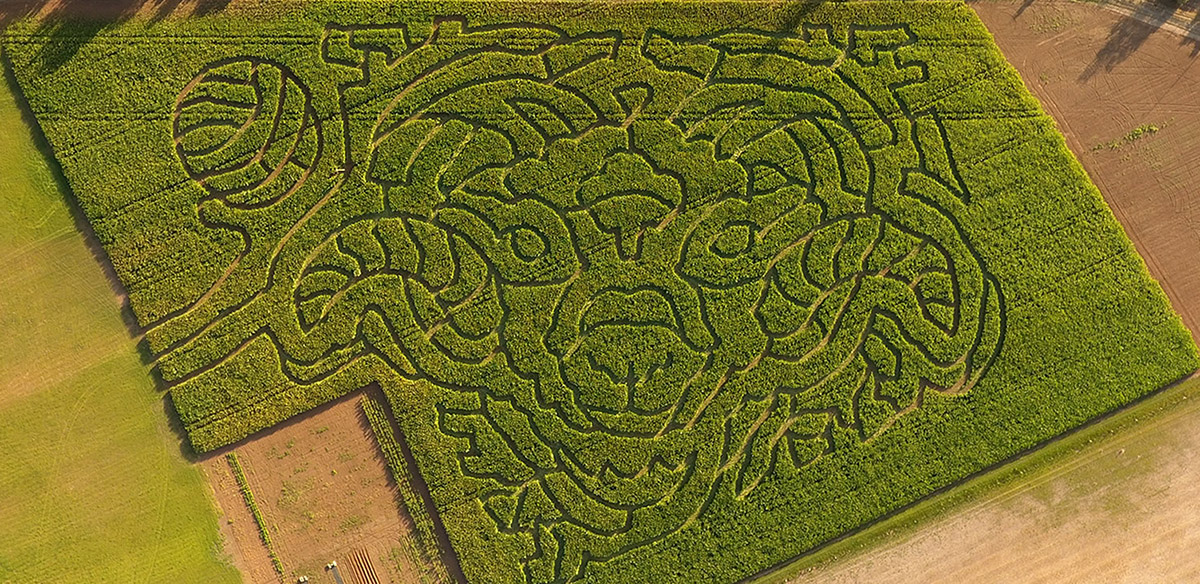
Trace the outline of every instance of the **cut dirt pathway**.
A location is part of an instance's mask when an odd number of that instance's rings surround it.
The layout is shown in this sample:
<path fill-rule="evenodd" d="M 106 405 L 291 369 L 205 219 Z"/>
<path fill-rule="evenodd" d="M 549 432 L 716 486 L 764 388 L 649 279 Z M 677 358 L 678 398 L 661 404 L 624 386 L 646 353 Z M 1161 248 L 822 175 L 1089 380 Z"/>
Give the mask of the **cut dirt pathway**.
<path fill-rule="evenodd" d="M 1106 440 L 1098 440 L 1035 478 L 1017 479 L 1005 487 L 982 492 L 979 501 L 931 515 L 927 521 L 862 552 L 849 552 L 790 579 L 793 584 L 870 582 L 909 583 L 1131 583 L 1200 582 L 1200 466 L 1200 393 L 1187 389 L 1193 395 L 1162 417 L 1140 422 Z M 1200 148 L 1200 68 L 1194 41 L 1146 26 L 1133 17 L 1078 2 L 1013 2 L 984 0 L 972 4 L 1008 58 L 1059 125 L 1070 144 L 1194 335 L 1200 330 L 1200 171 L 1194 164 Z M 1159 129 L 1131 141 L 1125 137 L 1144 124 Z"/>
<path fill-rule="evenodd" d="M 820 565 L 789 581 L 798 583 L 890 582 L 894 583 L 1053 582 L 1200 582 L 1200 457 L 1200 398 L 1193 404 L 1093 446 L 1037 479 L 1016 482 L 967 507 L 932 517 L 910 536 L 897 538 L 865 552 Z M 1200 333 L 1200 169 L 1194 168 L 1194 153 L 1200 152 L 1200 67 L 1194 67 L 1199 44 L 1164 31 L 1154 31 L 1136 18 L 1084 3 L 1030 1 L 981 1 L 973 4 L 1004 52 L 1061 127 L 1062 131 L 1191 330 Z M 0 23 L 27 14 L 119 17 L 203 12 L 222 7 L 270 4 L 254 0 L 0 0 Z M 1130 143 L 1123 136 L 1145 123 L 1160 130 Z"/>

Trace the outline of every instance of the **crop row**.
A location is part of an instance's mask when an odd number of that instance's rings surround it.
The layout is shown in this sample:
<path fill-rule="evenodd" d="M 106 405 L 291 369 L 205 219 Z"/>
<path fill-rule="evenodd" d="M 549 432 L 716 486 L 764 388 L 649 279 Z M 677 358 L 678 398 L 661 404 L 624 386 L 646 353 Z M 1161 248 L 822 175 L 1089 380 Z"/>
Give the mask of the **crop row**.
<path fill-rule="evenodd" d="M 416 530 L 415 543 L 423 570 L 428 570 L 427 576 L 434 582 L 450 582 L 451 580 L 441 559 L 440 545 L 434 521 L 430 514 L 423 498 L 416 488 L 410 465 L 396 436 L 391 422 L 383 404 L 373 397 L 368 395 L 361 400 L 361 407 L 369 423 L 399 490 L 403 514 L 412 519 Z"/>
<path fill-rule="evenodd" d="M 112 29 L 45 72 L 54 44 L 18 23 L 7 47 L 19 80 L 129 295 L 193 447 L 210 451 L 373 382 L 382 386 L 438 515 L 428 514 L 384 405 L 367 398 L 362 405 L 417 528 L 421 555 L 435 559 L 440 522 L 470 582 L 733 582 L 803 552 L 1104 413 L 1195 369 L 1200 361 L 1188 334 L 1053 126 L 966 6 L 950 2 L 686 5 L 693 17 L 677 19 L 672 3 L 601 5 L 396 2 L 367 8 L 318 1 L 254 23 L 231 16 Z M 114 69 L 116 82 L 87 85 L 100 62 Z M 228 39 L 195 51 L 194 38 Z"/>
<path fill-rule="evenodd" d="M 253 493 L 250 487 L 239 459 L 236 453 L 231 451 L 227 453 L 225 457 L 235 479 L 245 503 L 254 518 L 260 538 L 266 549 L 276 572 L 281 578 L 284 574 L 283 565 L 277 554 L 270 535 L 266 520 L 257 504 Z"/>

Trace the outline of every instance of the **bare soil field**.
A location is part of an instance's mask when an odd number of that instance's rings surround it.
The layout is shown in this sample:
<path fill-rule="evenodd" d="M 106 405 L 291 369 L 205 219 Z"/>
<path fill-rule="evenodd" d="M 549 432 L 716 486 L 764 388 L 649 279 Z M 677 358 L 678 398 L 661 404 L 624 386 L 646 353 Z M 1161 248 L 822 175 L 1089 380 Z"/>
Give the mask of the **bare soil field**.
<path fill-rule="evenodd" d="M 1194 382 L 1170 412 L 1150 420 L 1130 420 L 1133 426 L 1106 438 L 1099 438 L 1044 471 L 989 491 L 977 501 L 915 524 L 908 533 L 815 566 L 789 580 L 792 584 L 843 584 L 865 582 L 956 584 L 981 582 L 1091 584 L 1183 583 L 1200 581 L 1200 559 L 1194 552 L 1200 544 L 1200 397 Z"/>
<path fill-rule="evenodd" d="M 1200 329 L 1200 198 L 1197 192 L 1200 176 L 1194 157 L 1200 149 L 1200 71 L 1197 42 L 1165 30 L 1157 30 L 1134 17 L 1086 3 L 981 1 L 971 4 L 991 31 L 1008 60 L 1019 70 L 1027 85 L 1058 123 L 1069 144 L 1100 190 L 1195 337 Z"/>
<path fill-rule="evenodd" d="M 217 504 L 222 516 L 220 526 L 225 552 L 237 568 L 247 584 L 278 583 L 267 548 L 261 542 L 253 516 L 244 502 L 235 478 L 224 456 L 213 456 L 202 461 L 200 465 L 213 491 Z"/>
<path fill-rule="evenodd" d="M 1098 439 L 1044 471 L 983 493 L 977 501 L 926 516 L 932 518 L 881 536 L 882 545 L 860 544 L 865 551 L 830 552 L 823 562 L 788 580 L 797 584 L 867 582 L 922 583 L 1002 582 L 1011 583 L 1147 583 L 1200 581 L 1200 454 L 1200 396 L 1188 386 L 1167 391 L 1175 405 L 1156 419 L 1137 421 L 1146 406 L 1136 406 L 1127 413 L 1129 427 L 1104 440 Z M 1196 66 L 1200 45 L 1187 38 L 1145 25 L 1149 8 L 1135 18 L 1129 9 L 1109 10 L 1090 3 L 980 1 L 972 4 L 1008 58 L 1053 117 L 1194 335 L 1200 330 L 1200 173 L 1194 163 L 1200 148 L 1200 69 Z"/>
<path fill-rule="evenodd" d="M 234 446 L 266 523 L 289 583 L 295 576 L 308 575 L 311 582 L 334 581 L 323 567 L 337 560 L 342 576 L 355 584 L 376 584 L 420 582 L 420 570 L 403 539 L 412 536 L 412 521 L 399 510 L 395 485 L 360 407 L 361 391 Z M 226 548 L 251 583 L 278 582 L 270 558 L 224 457 L 225 449 L 201 462 L 225 514 Z M 354 567 L 369 564 L 377 579 L 364 578 Z"/>
<path fill-rule="evenodd" d="M 238 5 L 258 2 L 258 0 L 162 0 L 0 0 L 0 23 L 10 20 L 30 16 L 41 18 L 72 17 L 91 17 L 105 19 L 118 19 L 137 15 L 151 17 L 180 16 L 209 13 Z"/>

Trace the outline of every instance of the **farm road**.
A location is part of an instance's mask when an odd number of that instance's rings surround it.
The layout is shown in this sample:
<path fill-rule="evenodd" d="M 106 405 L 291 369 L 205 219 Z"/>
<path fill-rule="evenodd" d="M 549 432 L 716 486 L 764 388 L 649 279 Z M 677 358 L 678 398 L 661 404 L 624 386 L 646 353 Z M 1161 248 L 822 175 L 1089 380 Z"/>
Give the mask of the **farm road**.
<path fill-rule="evenodd" d="M 51 21 L 63 17 L 81 17 L 111 19 L 121 19 L 136 15 L 158 18 L 174 15 L 206 14 L 224 9 L 232 3 L 246 3 L 241 0 L 0 0 L 0 24 L 28 16 L 34 16 L 44 20 Z"/>

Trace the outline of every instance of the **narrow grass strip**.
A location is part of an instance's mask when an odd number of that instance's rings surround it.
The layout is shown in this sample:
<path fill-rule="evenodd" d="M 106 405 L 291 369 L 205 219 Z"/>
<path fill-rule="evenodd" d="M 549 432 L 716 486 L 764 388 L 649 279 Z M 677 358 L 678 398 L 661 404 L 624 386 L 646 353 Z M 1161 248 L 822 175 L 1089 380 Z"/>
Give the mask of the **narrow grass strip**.
<path fill-rule="evenodd" d="M 283 566 L 274 548 L 265 519 L 258 506 L 245 476 L 244 471 L 235 452 L 228 452 L 225 457 L 237 482 L 245 503 L 251 512 L 257 525 L 260 537 L 267 550 L 275 571 L 281 578 L 284 574 Z"/>

